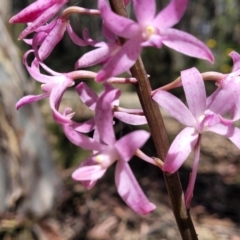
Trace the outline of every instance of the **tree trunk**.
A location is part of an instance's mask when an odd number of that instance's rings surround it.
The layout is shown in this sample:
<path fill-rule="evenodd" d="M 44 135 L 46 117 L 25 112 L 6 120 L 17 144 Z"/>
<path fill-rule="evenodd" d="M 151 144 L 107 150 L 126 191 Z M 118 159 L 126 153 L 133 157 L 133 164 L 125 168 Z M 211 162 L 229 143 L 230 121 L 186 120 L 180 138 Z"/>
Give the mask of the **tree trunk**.
<path fill-rule="evenodd" d="M 54 201 L 61 187 L 61 183 L 54 166 L 48 141 L 46 131 L 40 111 L 37 105 L 33 104 L 22 107 L 18 112 L 15 108 L 16 102 L 23 96 L 28 94 L 28 90 L 31 85 L 24 73 L 19 57 L 19 53 L 13 43 L 4 25 L 2 18 L 0 16 L 0 216 L 1 218 L 7 213 L 11 212 L 23 215 L 30 214 L 35 218 L 40 218 L 47 215 L 53 208 Z"/>

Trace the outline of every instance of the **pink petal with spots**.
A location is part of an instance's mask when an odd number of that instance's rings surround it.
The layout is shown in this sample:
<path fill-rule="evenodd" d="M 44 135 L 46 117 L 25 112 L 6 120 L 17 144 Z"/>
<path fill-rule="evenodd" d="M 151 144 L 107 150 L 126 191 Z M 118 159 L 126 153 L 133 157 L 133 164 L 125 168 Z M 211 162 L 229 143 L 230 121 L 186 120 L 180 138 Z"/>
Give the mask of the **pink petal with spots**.
<path fill-rule="evenodd" d="M 182 31 L 170 28 L 162 30 L 161 31 L 161 35 L 167 38 L 162 40 L 163 44 L 177 51 L 192 57 L 194 57 L 210 61 L 212 64 L 214 61 L 214 57 L 208 47 L 202 42 L 190 34 L 187 33 Z"/>
<path fill-rule="evenodd" d="M 197 142 L 199 134 L 194 130 L 196 129 L 188 127 L 182 130 L 176 137 L 171 145 L 163 165 L 163 170 L 170 173 L 173 173 L 179 169 L 179 168 L 187 158 L 195 146 Z"/>
<path fill-rule="evenodd" d="M 66 136 L 72 143 L 87 150 L 91 150 L 100 151 L 102 148 L 102 143 L 101 145 L 98 141 L 86 136 L 83 134 L 76 131 L 71 127 L 67 125 L 62 125 L 63 129 Z"/>
<path fill-rule="evenodd" d="M 96 81 L 101 82 L 113 76 L 116 76 L 130 69 L 136 61 L 140 54 L 142 48 L 140 44 L 142 40 L 137 37 L 129 40 L 125 43 L 122 47 L 113 57 L 108 60 L 106 64 L 98 73 L 96 77 Z"/>
<path fill-rule="evenodd" d="M 169 4 L 158 14 L 154 20 L 153 25 L 160 28 L 168 28 L 173 26 L 179 22 L 179 21 L 182 17 L 187 7 L 188 1 L 189 0 L 171 0 Z"/>
<path fill-rule="evenodd" d="M 125 123 L 133 125 L 140 125 L 147 124 L 147 121 L 145 116 L 138 115 L 126 113 L 124 112 L 114 112 L 114 117 Z"/>
<path fill-rule="evenodd" d="M 186 106 L 187 105 L 184 105 L 182 101 L 168 92 L 167 92 L 163 90 L 159 90 L 152 97 L 154 101 L 155 101 L 163 108 L 173 117 L 183 124 L 187 126 L 192 126 L 192 127 L 197 125 L 197 122 L 194 116 L 193 115 Z"/>
<path fill-rule="evenodd" d="M 140 25 L 141 24 L 142 24 L 146 26 L 147 24 L 151 25 L 155 16 L 156 10 L 156 5 L 155 0 L 133 0 L 134 11 L 137 19 Z"/>
<path fill-rule="evenodd" d="M 197 120 L 202 114 L 203 116 L 205 109 L 206 111 L 206 92 L 204 82 L 201 75 L 197 69 L 196 68 L 192 68 L 182 71 L 181 72 L 182 86 L 183 86 L 188 106 L 190 111 L 194 116 Z"/>
<path fill-rule="evenodd" d="M 129 207 L 136 212 L 141 215 L 145 215 L 154 210 L 156 207 L 154 204 L 149 201 L 143 192 L 131 170 L 127 162 L 122 161 L 118 161 L 116 167 L 115 180 L 117 188 L 119 194 Z"/>
<path fill-rule="evenodd" d="M 64 21 L 61 19 L 57 19 L 54 27 L 50 32 L 46 38 L 45 38 L 38 51 L 38 55 L 40 60 L 42 61 L 46 59 L 51 53 L 55 47 L 61 40 L 63 37 L 66 30 L 67 25 L 69 24 L 68 21 Z"/>
<path fill-rule="evenodd" d="M 99 0 L 98 3 L 98 7 L 101 13 L 101 16 L 107 28 L 117 35 L 120 36 L 127 38 L 130 38 L 134 36 L 140 30 L 139 25 L 132 20 L 124 17 L 122 17 L 116 14 L 111 10 L 109 6 L 106 2 L 106 0 Z"/>
<path fill-rule="evenodd" d="M 117 89 L 113 89 L 113 90 L 105 92 L 100 96 L 96 106 L 95 119 L 96 123 L 96 127 L 101 137 L 102 141 L 108 145 L 113 145 L 115 142 L 115 134 L 113 128 L 113 119 L 111 103 L 115 100 L 119 98 L 121 92 Z"/>
<path fill-rule="evenodd" d="M 47 93 L 43 93 L 45 94 L 35 95 L 31 95 L 25 96 L 19 100 L 16 104 L 16 108 L 17 110 L 23 106 L 27 104 L 29 104 L 43 99 L 49 96 L 49 94 Z"/>
<path fill-rule="evenodd" d="M 128 161 L 132 158 L 137 149 L 142 147 L 146 142 L 150 136 L 150 133 L 146 131 L 142 130 L 138 130 L 130 133 L 124 136 L 115 143 L 115 147 L 118 151 L 119 155 L 120 155 L 122 160 L 127 162 Z"/>

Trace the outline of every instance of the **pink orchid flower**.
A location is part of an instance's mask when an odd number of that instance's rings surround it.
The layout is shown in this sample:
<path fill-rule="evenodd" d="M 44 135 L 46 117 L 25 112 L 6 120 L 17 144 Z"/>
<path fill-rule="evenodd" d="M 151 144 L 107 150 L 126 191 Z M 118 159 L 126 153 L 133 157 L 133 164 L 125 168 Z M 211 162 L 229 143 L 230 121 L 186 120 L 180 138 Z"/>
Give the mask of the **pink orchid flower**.
<path fill-rule="evenodd" d="M 200 139 L 202 134 L 206 131 L 214 132 L 227 137 L 229 139 L 240 149 L 240 129 L 235 127 L 227 120 L 220 115 L 229 111 L 238 97 L 239 88 L 236 83 L 226 86 L 227 91 L 223 91 L 219 94 L 207 105 L 207 100 L 204 82 L 200 74 L 195 67 L 181 72 L 182 83 L 188 105 L 188 109 L 178 98 L 167 92 L 162 90 L 157 91 L 153 96 L 153 99 L 173 117 L 186 126 L 177 136 L 171 145 L 168 153 L 164 162 L 163 170 L 170 173 L 177 171 L 178 169 L 186 159 L 192 150 L 194 150 L 194 161 L 192 173 L 186 195 L 186 204 L 189 209 L 193 192 L 194 184 L 196 179 L 197 169 L 199 159 L 200 145 Z"/>
<path fill-rule="evenodd" d="M 105 0 L 99 0 L 98 5 L 104 24 L 115 34 L 124 38 L 129 39 L 122 47 L 107 63 L 99 72 L 96 79 L 98 81 L 102 81 L 112 76 L 115 76 L 129 69 L 133 65 L 140 54 L 143 46 L 153 46 L 158 48 L 162 47 L 163 44 L 173 49 L 189 56 L 205 59 L 213 62 L 214 58 L 211 52 L 204 43 L 203 43 L 190 34 L 171 28 L 173 26 L 180 20 L 187 6 L 188 0 L 172 0 L 160 13 L 155 16 L 156 8 L 155 0 L 133 0 L 134 11 L 138 22 L 132 20 L 118 15 L 113 12 L 108 5 Z"/>
<path fill-rule="evenodd" d="M 128 162 L 132 157 L 138 148 L 142 147 L 149 137 L 149 133 L 143 130 L 135 131 L 126 135 L 120 139 L 116 141 L 112 123 L 113 123 L 112 114 L 111 103 L 116 99 L 119 94 L 119 90 L 113 88 L 111 91 L 107 91 L 99 97 L 96 106 L 96 135 L 94 139 L 90 139 L 66 125 L 62 126 L 66 135 L 70 141 L 77 145 L 82 147 L 85 146 L 89 149 L 93 150 L 94 154 L 84 162 L 80 166 L 72 175 L 74 179 L 82 182 L 86 188 L 90 189 L 94 186 L 97 180 L 103 176 L 106 171 L 113 163 L 117 161 L 115 175 L 115 181 L 119 194 L 129 207 L 139 214 L 144 215 L 155 209 L 155 205 L 150 202 L 149 201 L 143 192 L 133 174 L 128 164 Z M 96 141 L 97 138 L 100 141 Z"/>
<path fill-rule="evenodd" d="M 38 101 L 49 96 L 50 100 L 50 106 L 52 110 L 53 116 L 55 120 L 60 123 L 69 123 L 71 118 L 72 118 L 73 114 L 69 114 L 65 116 L 59 113 L 58 110 L 60 103 L 62 97 L 67 88 L 72 86 L 76 83 L 65 74 L 57 73 L 50 69 L 41 62 L 41 65 L 46 71 L 52 75 L 52 76 L 45 75 L 40 72 L 39 66 L 40 64 L 36 58 L 32 63 L 31 66 L 28 65 L 27 60 L 28 54 L 34 51 L 30 50 L 25 53 L 23 59 L 24 65 L 25 65 L 30 75 L 36 80 L 42 83 L 41 89 L 45 93 L 38 95 L 29 95 L 22 98 L 17 102 L 16 107 L 18 109 L 24 105 L 27 104 Z"/>
<path fill-rule="evenodd" d="M 43 25 L 55 15 L 68 1 L 69 0 L 38 0 L 31 4 L 9 20 L 10 23 L 29 23 L 26 29 L 20 34 L 19 39 L 20 40 L 24 38 L 29 34 L 34 31 L 39 27 Z"/>

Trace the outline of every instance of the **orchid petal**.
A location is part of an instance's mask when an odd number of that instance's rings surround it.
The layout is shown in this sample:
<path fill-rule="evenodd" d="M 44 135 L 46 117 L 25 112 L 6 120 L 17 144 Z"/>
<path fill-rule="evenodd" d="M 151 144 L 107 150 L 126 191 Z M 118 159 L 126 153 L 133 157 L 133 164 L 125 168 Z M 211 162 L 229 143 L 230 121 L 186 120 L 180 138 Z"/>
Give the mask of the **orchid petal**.
<path fill-rule="evenodd" d="M 93 139 L 99 142 L 101 142 L 101 139 L 99 133 L 97 129 L 95 129 L 93 135 Z"/>
<path fill-rule="evenodd" d="M 184 90 L 187 102 L 189 109 L 195 118 L 198 119 L 202 114 L 203 116 L 205 109 L 206 111 L 206 92 L 204 84 L 204 82 L 201 75 L 197 69 L 196 68 L 192 68 L 187 70 L 181 71 L 181 75 L 182 83 Z"/>
<path fill-rule="evenodd" d="M 204 114 L 200 119 L 198 126 L 198 130 L 202 132 L 204 132 L 206 129 L 206 127 L 211 127 L 221 122 L 221 121 L 226 123 L 227 121 L 223 118 L 222 118 L 218 115 L 208 110 L 204 113 Z"/>
<path fill-rule="evenodd" d="M 236 127 L 232 126 L 227 126 L 220 123 L 221 124 L 218 124 L 212 127 L 209 127 L 205 130 L 208 131 L 214 132 L 216 133 L 223 136 L 228 136 L 226 137 L 232 136 L 233 133 L 234 135 L 234 128 Z"/>
<path fill-rule="evenodd" d="M 211 95 L 207 97 L 206 102 L 206 108 L 210 108 L 209 107 L 212 103 L 213 102 L 214 102 L 217 96 L 222 89 L 223 88 L 218 87 Z"/>
<path fill-rule="evenodd" d="M 43 42 L 38 51 L 38 55 L 40 60 L 42 61 L 46 59 L 51 53 L 55 47 L 60 41 L 63 37 L 64 34 L 66 30 L 67 25 L 69 24 L 68 21 L 60 19 L 57 19 L 54 27 L 50 32 Z"/>
<path fill-rule="evenodd" d="M 101 16 L 107 28 L 117 35 L 126 38 L 130 38 L 137 34 L 140 30 L 140 29 L 139 25 L 132 20 L 118 15 L 114 13 L 106 2 L 106 0 L 99 0 L 98 3 L 98 7 L 101 13 Z"/>
<path fill-rule="evenodd" d="M 63 115 L 69 118 L 70 119 L 74 116 L 74 112 L 73 114 L 72 109 L 73 108 L 67 107 L 63 110 Z"/>
<path fill-rule="evenodd" d="M 233 126 L 226 126 L 222 124 L 218 124 L 213 127 L 211 127 L 207 128 L 207 131 L 215 132 L 216 133 L 227 137 L 228 138 L 240 149 L 240 129 Z"/>
<path fill-rule="evenodd" d="M 240 150 L 240 129 L 235 127 L 234 129 L 234 133 L 230 134 L 230 132 L 227 136 Z"/>
<path fill-rule="evenodd" d="M 71 127 L 65 124 L 65 125 L 62 126 L 65 134 L 68 139 L 74 144 L 77 146 L 81 147 L 87 150 L 91 150 L 100 151 L 102 148 L 102 144 L 101 144 L 97 141 L 82 134 L 76 131 Z"/>
<path fill-rule="evenodd" d="M 59 113 L 58 109 L 63 95 L 67 88 L 74 84 L 73 80 L 69 79 L 64 79 L 66 80 L 61 81 L 57 84 L 55 86 L 52 90 L 50 94 L 50 106 L 52 110 L 54 120 L 59 123 L 62 124 L 67 123 L 71 123 L 71 119 L 70 119 L 66 116 L 63 115 Z"/>
<path fill-rule="evenodd" d="M 32 40 L 32 45 L 34 50 L 37 50 L 37 46 L 38 46 L 45 40 L 48 35 L 48 33 L 46 32 L 39 32 L 35 34 Z"/>
<path fill-rule="evenodd" d="M 182 31 L 170 28 L 166 29 L 160 29 L 161 35 L 166 38 L 164 38 L 162 42 L 163 42 L 163 44 L 177 51 L 192 57 L 194 57 L 207 60 L 211 62 L 212 63 L 214 62 L 214 58 L 211 52 L 207 46 L 202 42 L 190 34 L 187 33 Z"/>
<path fill-rule="evenodd" d="M 89 166 L 97 166 L 96 163 L 95 159 L 94 161 L 94 156 L 92 156 L 88 158 L 80 164 L 79 168 Z M 97 182 L 97 180 L 93 180 L 91 179 L 89 180 L 81 181 L 82 185 L 87 189 L 89 190 L 90 189 L 94 187 L 94 186 Z M 77 171 L 75 170 L 72 175 L 72 178 L 77 180 L 73 174 Z"/>
<path fill-rule="evenodd" d="M 116 89 L 113 89 L 113 90 L 105 92 L 100 96 L 96 106 L 96 111 L 95 115 L 96 127 L 98 130 L 101 137 L 102 141 L 108 145 L 112 145 L 116 142 L 115 137 L 114 131 L 112 126 L 113 120 L 111 105 L 112 102 L 120 96 L 120 90 Z"/>
<path fill-rule="evenodd" d="M 233 67 L 232 72 L 234 72 L 240 69 L 240 54 L 235 51 L 233 51 L 228 55 L 230 55 L 232 59 L 234 64 Z"/>
<path fill-rule="evenodd" d="M 198 140 L 199 135 L 194 128 L 188 127 L 186 127 L 178 134 L 171 145 L 163 165 L 163 170 L 170 173 L 173 173 L 179 169 L 179 168 L 187 158 L 195 146 Z"/>
<path fill-rule="evenodd" d="M 114 112 L 114 117 L 125 123 L 133 125 L 140 125 L 147 124 L 147 121 L 145 116 L 138 115 L 126 113 L 124 112 Z"/>
<path fill-rule="evenodd" d="M 82 123 L 71 123 L 71 127 L 75 130 L 82 133 L 88 133 L 92 131 L 95 127 L 95 119 L 93 118 L 91 119 L 90 119 Z"/>
<path fill-rule="evenodd" d="M 86 104 L 91 110 L 95 111 L 96 107 L 96 104 L 99 98 L 97 94 L 88 87 L 85 83 L 82 82 L 75 87 L 77 88 L 75 88 L 79 96 L 85 105 Z"/>
<path fill-rule="evenodd" d="M 33 41 L 33 39 L 23 39 L 24 42 L 29 45 L 32 45 Z M 44 34 L 45 34 L 45 33 L 44 32 Z"/>
<path fill-rule="evenodd" d="M 103 82 L 104 90 L 100 95 L 101 97 L 104 93 L 105 95 L 107 92 L 111 92 L 111 91 L 116 89 L 110 84 L 106 82 L 104 84 Z M 117 94 L 117 96 L 116 94 L 114 98 L 113 96 L 113 99 L 111 103 L 111 107 L 115 106 L 119 106 L 120 101 L 119 98 L 120 95 Z"/>
<path fill-rule="evenodd" d="M 29 34 L 34 31 L 39 27 L 44 24 L 55 15 L 58 10 L 60 10 L 63 4 L 56 4 L 54 5 L 53 5 L 46 10 L 40 15 L 39 15 L 37 19 L 32 22 L 31 23 L 24 31 L 20 34 L 19 39 L 20 40 L 24 38 Z"/>
<path fill-rule="evenodd" d="M 173 117 L 183 124 L 187 126 L 196 126 L 197 123 L 196 120 L 193 115 L 189 110 L 178 98 L 167 92 L 163 90 L 158 90 L 153 96 L 152 98 Z"/>
<path fill-rule="evenodd" d="M 45 40 L 48 35 L 48 33 L 44 32 L 38 32 L 40 33 L 36 33 L 33 38 L 32 41 L 32 47 L 34 51 L 36 58 L 39 59 L 38 50 L 38 46 Z"/>
<path fill-rule="evenodd" d="M 89 45 L 97 47 L 97 46 L 99 43 L 99 42 L 94 40 L 89 37 L 89 33 L 87 28 L 84 28 L 84 29 L 82 33 L 84 41 Z M 100 43 L 102 43 L 101 41 Z"/>
<path fill-rule="evenodd" d="M 29 104 L 43 99 L 49 96 L 49 94 L 47 93 L 43 93 L 45 94 L 35 95 L 31 95 L 25 96 L 19 100 L 16 104 L 16 108 L 17 110 L 23 106 L 27 104 Z"/>
<path fill-rule="evenodd" d="M 104 62 L 110 55 L 116 47 L 116 45 L 114 44 L 110 44 L 104 43 L 104 45 L 83 55 L 75 64 L 75 69 L 80 68 L 84 68 L 88 67 Z"/>
<path fill-rule="evenodd" d="M 47 9 L 51 6 L 51 1 L 36 1 L 21 11 L 16 15 L 12 17 L 9 21 L 9 23 L 24 23 L 33 22 L 37 18 Z"/>
<path fill-rule="evenodd" d="M 99 71 L 96 77 L 96 81 L 100 82 L 105 80 L 113 76 L 116 76 L 123 72 L 128 70 L 129 68 L 133 66 L 137 59 L 140 54 L 142 48 L 140 45 L 141 40 L 137 37 L 131 39 L 127 41 L 115 55 L 107 61 L 106 65 Z"/>
<path fill-rule="evenodd" d="M 52 30 L 56 23 L 57 22 L 53 20 L 52 22 L 48 23 L 45 24 L 35 29 L 35 32 L 40 33 L 40 32 L 44 32 L 48 33 Z"/>
<path fill-rule="evenodd" d="M 68 24 L 67 27 L 67 31 L 69 36 L 74 43 L 79 46 L 87 46 L 88 44 L 77 35 L 73 30 L 70 24 Z"/>
<path fill-rule="evenodd" d="M 51 69 L 43 63 L 41 62 L 39 62 L 40 66 L 48 73 L 54 76 L 62 76 L 60 77 L 64 76 L 64 73 L 60 73 L 55 71 Z M 51 79 L 54 77 L 50 77 Z"/>
<path fill-rule="evenodd" d="M 34 51 L 32 50 L 30 50 L 26 52 L 23 57 L 23 62 L 28 71 L 32 78 L 33 78 L 38 81 L 42 83 L 45 83 L 52 82 L 53 77 L 52 76 L 48 76 L 41 74 L 39 69 L 39 65 L 38 61 L 33 61 L 31 65 L 31 67 L 30 68 L 27 62 L 27 58 L 29 53 Z"/>
<path fill-rule="evenodd" d="M 102 169 L 100 165 L 96 165 L 96 161 L 92 158 L 94 158 L 94 156 L 91 156 L 80 164 L 79 168 L 93 166 L 97 167 L 94 169 L 100 169 L 97 172 L 98 175 L 101 174 L 101 170 L 103 171 L 103 175 L 105 173 L 106 169 Z M 96 184 L 97 180 L 89 179 L 91 180 L 80 180 L 82 184 L 83 184 L 86 189 L 91 189 Z M 78 176 L 77 171 L 77 169 L 72 175 L 72 177 L 76 180 L 80 179 L 77 177 L 81 177 L 82 176 Z M 101 169 L 98 168 L 100 167 Z M 93 178 L 95 177 L 94 175 Z"/>
<path fill-rule="evenodd" d="M 155 25 L 153 26 L 167 28 L 174 26 L 176 23 L 180 22 L 179 21 L 182 17 L 187 7 L 188 1 L 189 0 L 171 0 L 171 1 L 155 18 L 153 23 Z"/>
<path fill-rule="evenodd" d="M 72 177 L 74 180 L 83 181 L 88 181 L 91 183 L 87 184 L 86 183 L 84 184 L 89 185 L 88 188 L 89 190 L 89 187 L 92 187 L 93 183 L 92 181 L 95 181 L 99 179 L 103 176 L 106 171 L 106 169 L 104 169 L 99 165 L 95 165 L 93 166 L 84 166 L 80 167 L 76 170 L 73 172 Z"/>
<path fill-rule="evenodd" d="M 227 113 L 236 103 L 238 100 L 239 96 L 238 94 L 240 90 L 240 84 L 235 81 L 231 81 L 231 83 L 226 85 L 226 86 L 219 91 L 215 98 L 209 106 L 209 109 L 217 114 L 223 115 Z"/>
<path fill-rule="evenodd" d="M 233 107 L 230 112 L 231 116 L 231 117 L 234 122 L 240 119 L 240 97 L 238 97 Z"/>
<path fill-rule="evenodd" d="M 154 210 L 156 207 L 153 203 L 149 202 L 149 201 L 143 192 L 135 178 L 129 166 L 126 162 L 120 161 L 118 161 L 116 167 L 115 180 L 118 191 L 119 194 L 129 207 L 139 214 L 144 215 L 145 215 Z"/>
<path fill-rule="evenodd" d="M 149 132 L 143 130 L 139 130 L 130 133 L 126 135 L 120 139 L 115 143 L 115 147 L 118 151 L 119 155 L 120 155 L 122 160 L 127 162 L 128 161 L 130 160 L 138 148 L 140 148 L 145 144 L 147 140 L 150 136 Z"/>
<path fill-rule="evenodd" d="M 193 196 L 193 192 L 195 184 L 197 173 L 199 160 L 200 158 L 200 143 L 196 144 L 196 145 L 194 149 L 194 161 L 192 170 L 192 174 L 191 174 L 188 186 L 186 191 L 185 198 L 186 205 L 187 209 L 190 209 L 191 201 Z"/>
<path fill-rule="evenodd" d="M 240 75 L 240 68 L 235 71 L 229 74 L 230 77 L 232 78 L 232 77 L 238 81 L 239 83 Z"/>
<path fill-rule="evenodd" d="M 141 24 L 149 24 L 151 25 L 155 15 L 156 11 L 156 5 L 155 0 L 133 0 L 134 11 L 137 19 L 140 25 Z"/>
<path fill-rule="evenodd" d="M 162 40 L 165 39 L 161 36 L 156 34 L 152 34 L 147 40 L 147 41 L 141 43 L 142 48 L 143 47 L 152 46 L 157 48 L 161 48 L 162 46 Z"/>
<path fill-rule="evenodd" d="M 111 84 L 105 82 L 104 84 L 103 82 L 104 90 L 101 94 L 102 95 L 103 94 L 107 94 L 105 93 L 110 92 L 115 89 Z M 119 99 L 118 97 L 114 97 L 112 103 L 115 103 L 113 104 L 118 106 L 119 104 Z M 118 103 L 118 104 L 114 104 L 117 103 Z"/>

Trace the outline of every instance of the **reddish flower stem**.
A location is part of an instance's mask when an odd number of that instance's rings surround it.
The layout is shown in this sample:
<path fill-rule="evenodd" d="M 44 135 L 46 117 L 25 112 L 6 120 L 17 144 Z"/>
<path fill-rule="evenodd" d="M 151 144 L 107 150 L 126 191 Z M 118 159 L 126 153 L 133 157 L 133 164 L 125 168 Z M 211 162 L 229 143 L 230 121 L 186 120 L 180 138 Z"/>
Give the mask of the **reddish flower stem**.
<path fill-rule="evenodd" d="M 99 15 L 99 10 L 91 9 L 87 9 L 80 7 L 76 6 L 73 6 L 66 8 L 62 13 L 60 17 L 64 19 L 68 19 L 68 18 L 70 15 L 75 13 L 76 14 L 80 14 L 95 15 Z"/>
<path fill-rule="evenodd" d="M 135 86 L 144 112 L 148 122 L 151 133 L 158 156 L 159 159 L 165 159 L 165 157 L 169 148 L 169 143 L 168 138 L 164 124 L 162 116 L 157 103 L 152 100 L 151 95 L 152 90 L 149 81 L 143 64 L 140 57 L 131 69 L 132 76 L 136 78 L 138 82 Z M 187 240 L 198 240 L 197 235 L 192 222 L 190 214 L 185 205 L 184 196 L 178 173 L 171 174 L 171 175 L 164 173 L 165 180 L 172 205 L 173 211 L 182 239 Z M 110 0 L 111 8 L 112 6 L 113 11 L 122 16 L 127 17 L 127 12 L 123 0 Z M 125 41 L 124 39 L 120 39 L 122 45 Z"/>
<path fill-rule="evenodd" d="M 217 82 L 222 80 L 224 78 L 224 74 L 217 72 L 203 72 L 205 73 L 201 73 L 202 77 L 204 81 L 213 81 Z M 181 78 L 180 76 L 172 82 L 159 88 L 152 91 L 151 95 L 153 96 L 159 89 L 163 90 L 168 91 L 174 88 L 181 86 Z"/>
<path fill-rule="evenodd" d="M 67 76 L 73 80 L 82 79 L 95 79 L 97 73 L 91 71 L 83 70 L 78 70 L 74 71 L 66 73 Z M 116 84 L 127 84 L 125 83 L 136 84 L 137 82 L 137 80 L 136 79 L 131 77 L 128 78 L 112 77 L 105 82 Z"/>

